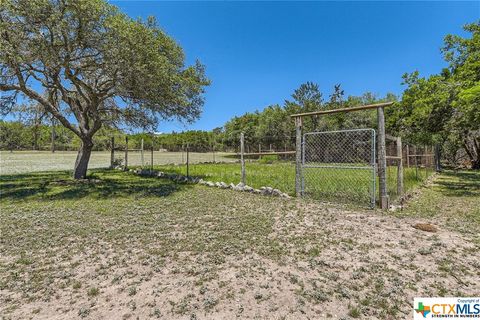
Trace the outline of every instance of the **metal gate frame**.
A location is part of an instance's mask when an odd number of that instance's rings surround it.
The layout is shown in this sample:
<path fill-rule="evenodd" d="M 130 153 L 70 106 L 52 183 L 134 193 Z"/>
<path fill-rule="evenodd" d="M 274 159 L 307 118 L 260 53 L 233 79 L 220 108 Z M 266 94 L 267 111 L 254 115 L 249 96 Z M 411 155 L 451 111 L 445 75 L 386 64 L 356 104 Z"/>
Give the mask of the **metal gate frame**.
<path fill-rule="evenodd" d="M 376 131 L 373 129 L 349 129 L 347 130 L 339 130 L 318 132 L 314 132 L 304 133 L 302 140 L 302 150 L 301 177 L 301 196 L 304 197 L 305 185 L 305 179 L 304 168 L 319 168 L 342 169 L 371 170 L 371 185 L 372 186 L 370 196 L 370 208 L 375 208 L 376 204 L 376 175 L 377 171 L 376 154 Z M 330 134 L 334 133 L 353 132 L 358 132 L 361 131 L 371 131 L 371 153 L 370 162 L 369 166 L 342 166 L 334 165 L 336 166 L 322 165 L 307 165 L 305 162 L 305 141 L 307 136 L 312 135 Z"/>

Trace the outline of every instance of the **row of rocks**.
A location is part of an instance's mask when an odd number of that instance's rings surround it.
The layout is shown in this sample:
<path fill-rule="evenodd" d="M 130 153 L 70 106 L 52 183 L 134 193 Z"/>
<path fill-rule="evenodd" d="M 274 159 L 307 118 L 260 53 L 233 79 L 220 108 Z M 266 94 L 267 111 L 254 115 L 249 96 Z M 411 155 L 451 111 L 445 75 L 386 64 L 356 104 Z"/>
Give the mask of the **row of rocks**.
<path fill-rule="evenodd" d="M 130 169 L 129 172 L 133 172 L 133 173 L 141 176 L 154 177 L 172 180 L 173 181 L 181 183 L 198 183 L 200 179 L 200 178 L 193 177 L 189 176 L 188 177 L 180 174 L 161 172 L 163 171 L 154 171 L 147 169 Z"/>
<path fill-rule="evenodd" d="M 200 178 L 182 175 L 173 173 L 168 173 L 160 171 L 154 171 L 147 169 L 142 169 L 138 168 L 136 169 L 130 169 L 129 172 L 142 176 L 154 177 L 168 179 L 176 182 L 185 183 L 196 183 L 207 186 L 212 187 L 216 187 L 222 189 L 231 189 L 235 191 L 248 192 L 263 195 L 276 196 L 284 198 L 290 198 L 290 196 L 286 193 L 281 192 L 279 189 L 268 187 L 261 187 L 260 189 L 256 189 L 241 182 L 236 185 L 232 183 L 228 184 L 224 182 L 218 182 L 206 181 Z"/>
<path fill-rule="evenodd" d="M 217 182 L 207 181 L 200 179 L 198 183 L 207 186 L 211 187 L 215 187 L 223 189 L 231 189 L 235 191 L 248 192 L 264 195 L 276 196 L 286 198 L 290 198 L 290 196 L 286 193 L 281 192 L 279 189 L 268 187 L 261 187 L 260 189 L 256 189 L 241 182 L 236 185 L 232 183 L 228 184 L 224 182 Z"/>

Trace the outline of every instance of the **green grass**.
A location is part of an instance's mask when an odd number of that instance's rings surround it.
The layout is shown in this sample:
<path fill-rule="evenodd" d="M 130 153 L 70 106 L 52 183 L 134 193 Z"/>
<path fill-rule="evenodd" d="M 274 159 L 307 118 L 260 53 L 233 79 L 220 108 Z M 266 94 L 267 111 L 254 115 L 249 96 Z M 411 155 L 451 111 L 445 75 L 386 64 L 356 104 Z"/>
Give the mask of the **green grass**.
<path fill-rule="evenodd" d="M 371 172 L 364 170 L 336 169 L 305 169 L 305 191 L 306 195 L 316 199 L 327 201 L 334 201 L 343 200 L 343 202 L 352 203 L 368 206 L 370 202 L 371 187 Z M 0 151 L 0 175 L 4 175 L 51 170 L 71 170 L 76 156 L 76 152 L 58 152 L 54 153 L 37 151 L 29 152 L 11 152 Z M 246 161 L 246 183 L 255 188 L 266 186 L 276 188 L 291 195 L 295 195 L 295 163 L 275 160 L 274 157 L 265 157 L 261 161 Z M 215 153 L 215 161 L 227 161 L 227 163 L 209 164 L 201 164 L 200 162 L 213 161 L 213 153 L 190 153 L 190 175 L 199 176 L 207 180 L 238 184 L 241 180 L 240 164 L 234 162 L 236 158 L 228 158 L 229 154 L 221 153 Z M 154 159 L 157 169 L 165 171 L 186 174 L 186 165 L 168 165 L 168 163 L 183 163 L 186 159 L 186 155 L 179 152 L 155 152 Z M 404 168 L 404 185 L 407 192 L 421 184 L 432 172 L 426 169 Z M 91 168 L 108 167 L 110 159 L 110 152 L 93 152 L 89 166 Z M 398 198 L 396 185 L 397 175 L 395 166 L 389 166 L 387 171 L 388 191 L 392 199 Z M 129 166 L 137 166 L 141 164 L 140 152 L 131 152 L 129 156 Z M 150 153 L 146 152 L 144 158 L 146 164 L 150 164 Z M 118 152 L 117 156 L 123 157 L 123 153 Z"/>
<path fill-rule="evenodd" d="M 372 188 L 372 174 L 371 170 L 351 169 L 305 168 L 305 195 L 312 198 L 327 201 L 351 202 L 368 206 L 370 202 L 370 196 Z M 276 188 L 291 195 L 295 195 L 295 166 L 294 162 L 278 161 L 271 163 L 262 163 L 255 161 L 246 161 L 246 181 L 247 185 L 257 188 L 264 186 Z M 189 166 L 189 175 L 198 177 L 215 182 L 223 181 L 228 184 L 232 183 L 236 184 L 241 181 L 241 167 L 239 163 L 219 163 L 217 164 L 193 164 Z M 404 168 L 404 181 L 405 191 L 410 191 L 422 184 L 425 179 L 434 172 L 423 168 L 418 170 L 418 175 L 414 167 Z M 387 172 L 388 191 L 392 199 L 397 198 L 397 167 L 389 166 Z M 164 165 L 155 166 L 155 170 L 186 175 L 187 169 L 185 165 Z M 378 177 L 376 188 L 378 192 Z"/>
<path fill-rule="evenodd" d="M 432 186 L 420 188 L 421 196 L 413 201 L 409 201 L 405 210 L 395 213 L 396 215 L 405 216 L 416 216 L 431 220 L 436 223 L 435 217 L 441 216 L 446 221 L 446 225 L 453 229 L 472 234 L 477 235 L 479 244 L 480 244 L 480 210 L 480 171 L 468 171 L 458 172 L 446 171 L 439 175 L 434 181 Z"/>
<path fill-rule="evenodd" d="M 286 309 L 298 308 L 296 315 L 302 318 L 301 310 L 314 319 L 326 301 L 344 306 L 341 316 L 389 319 L 381 313 L 387 308 L 370 308 L 374 304 L 364 299 L 392 301 L 392 314 L 397 302 L 402 311 L 396 318 L 403 318 L 411 312 L 411 305 L 403 299 L 410 293 L 409 285 L 415 284 L 419 295 L 455 295 L 459 287 L 473 297 L 477 292 L 474 281 L 479 277 L 478 256 L 480 245 L 480 172 L 445 172 L 437 177 L 433 186 L 422 187 L 418 198 L 411 199 L 406 209 L 400 212 L 381 214 L 304 200 L 290 200 L 174 182 L 166 179 L 145 178 L 115 170 L 91 170 L 90 178 L 98 179 L 89 183 L 71 181 L 68 171 L 0 176 L 0 313 L 7 318 L 20 319 L 31 317 L 33 310 L 39 310 L 38 318 L 105 317 L 106 308 L 125 310 L 116 318 L 128 318 L 135 306 L 140 313 L 170 318 L 182 314 L 195 314 L 213 318 L 223 316 L 232 305 L 245 304 L 255 298 L 254 311 L 247 314 L 251 319 L 262 310 L 271 310 L 270 319 L 289 315 Z M 438 224 L 441 231 L 438 236 L 420 232 L 410 226 L 418 218 Z M 252 163 L 250 169 L 257 168 L 258 179 L 272 179 L 268 175 L 279 170 L 279 164 L 259 165 Z M 425 256 L 415 258 L 418 248 L 430 248 L 429 264 L 435 272 L 423 272 Z M 438 281 L 438 272 L 446 275 L 449 285 L 437 288 L 428 284 Z M 200 165 L 206 175 L 218 176 L 218 166 Z M 292 301 L 288 306 L 276 305 L 276 301 Z M 469 285 L 458 284 L 453 275 Z M 349 299 L 351 308 L 347 309 L 344 299 Z M 225 170 L 238 165 L 221 165 Z M 459 237 L 458 230 L 471 236 Z M 413 272 L 404 272 L 406 267 Z"/>
<path fill-rule="evenodd" d="M 205 196 L 217 189 L 199 188 L 193 185 L 175 183 L 164 179 L 142 178 L 130 173 L 101 169 L 93 171 L 89 178 L 99 179 L 98 183 L 85 183 L 72 181 L 66 172 L 50 172 L 21 175 L 0 176 L 1 219 L 0 231 L 4 253 L 19 253 L 18 248 L 28 248 L 28 251 L 65 244 L 64 234 L 81 240 L 68 244 L 79 250 L 93 238 L 101 237 L 119 245 L 124 243 L 118 239 L 125 239 L 127 229 L 130 240 L 147 244 L 151 241 L 157 244 L 150 248 L 158 253 L 167 252 L 173 246 L 180 251 L 215 252 L 223 242 L 238 234 L 242 229 L 242 235 L 231 250 L 246 250 L 253 240 L 247 238 L 250 231 L 257 233 L 274 223 L 259 211 L 252 210 L 251 214 L 239 213 L 237 204 L 229 206 L 232 201 L 229 190 L 217 195 L 215 201 L 206 200 Z M 208 232 L 209 241 L 199 241 L 207 235 L 205 230 L 195 229 L 196 222 L 182 223 L 191 218 L 189 210 L 193 207 L 205 209 L 215 205 L 228 208 L 229 213 L 236 217 L 234 225 L 230 226 L 228 232 L 222 228 L 217 229 L 218 233 Z M 172 220 L 187 228 L 192 237 L 179 241 L 169 236 Z M 279 200 L 268 197 L 261 197 L 248 194 L 249 200 L 255 200 L 246 206 L 255 206 L 255 202 L 273 202 Z M 27 265 L 35 263 L 27 255 L 21 255 L 18 264 Z M 276 246 L 266 239 L 263 251 L 275 251 Z M 205 215 L 206 223 L 216 223 Z M 16 215 L 21 207 L 21 219 Z M 162 201 L 162 207 L 158 207 L 158 201 Z M 115 226 L 109 224 L 115 220 Z M 150 213 L 155 211 L 155 218 Z"/>

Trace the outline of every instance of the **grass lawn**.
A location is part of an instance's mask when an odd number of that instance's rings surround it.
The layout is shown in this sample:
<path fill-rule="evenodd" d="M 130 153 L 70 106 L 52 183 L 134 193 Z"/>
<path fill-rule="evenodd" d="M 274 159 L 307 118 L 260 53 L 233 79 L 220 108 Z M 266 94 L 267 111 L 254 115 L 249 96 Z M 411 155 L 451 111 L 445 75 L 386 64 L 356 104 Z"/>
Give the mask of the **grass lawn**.
<path fill-rule="evenodd" d="M 305 169 L 305 194 L 315 199 L 330 201 L 337 201 L 341 200 L 346 203 L 360 204 L 366 207 L 370 205 L 370 198 L 372 191 L 371 174 L 370 170 L 333 169 Z M 77 152 L 66 152 L 58 151 L 54 154 L 46 151 L 16 151 L 12 153 L 0 150 L 0 174 L 4 175 L 13 174 L 22 174 L 32 172 L 40 172 L 50 170 L 70 170 L 73 166 Z M 241 180 L 241 166 L 231 154 L 223 153 L 192 153 L 188 154 L 190 162 L 189 173 L 215 182 L 221 181 L 238 184 Z M 278 161 L 268 165 L 254 161 L 246 161 L 246 183 L 251 186 L 257 188 L 268 186 L 279 189 L 291 195 L 295 195 L 295 166 L 294 162 Z M 186 174 L 186 165 L 173 165 L 173 163 L 180 164 L 186 162 L 186 154 L 181 152 L 154 152 L 154 162 L 156 170 Z M 423 182 L 432 172 L 425 169 L 404 168 L 404 183 L 406 191 L 412 190 Z M 91 168 L 104 168 L 110 166 L 110 152 L 93 152 L 89 166 Z M 390 166 L 387 171 L 388 191 L 392 199 L 397 198 L 396 184 L 397 178 L 396 167 Z M 139 152 L 130 152 L 129 157 L 129 167 L 141 166 L 141 157 Z M 144 163 L 149 165 L 151 161 L 149 152 L 144 153 Z M 123 152 L 117 152 L 116 157 L 124 158 Z M 214 160 L 221 163 L 214 164 L 201 162 L 210 162 Z"/>
<path fill-rule="evenodd" d="M 0 317 L 7 319 L 66 319 L 77 318 L 146 319 L 229 319 L 234 318 L 261 319 L 344 319 L 355 318 L 378 319 L 406 319 L 411 317 L 414 296 L 479 296 L 480 263 L 479 174 L 466 172 L 456 174 L 448 172 L 437 177 L 435 184 L 421 189 L 403 212 L 385 213 L 295 199 L 290 200 L 193 185 L 177 184 L 168 180 L 140 177 L 117 171 L 93 170 L 91 183 L 71 182 L 66 171 L 0 176 Z M 431 222 L 439 228 L 438 232 L 430 233 L 411 228 L 415 222 Z"/>
<path fill-rule="evenodd" d="M 350 169 L 306 168 L 304 172 L 305 176 L 305 194 L 311 198 L 337 202 L 353 203 L 369 207 L 372 188 L 372 171 L 360 169 L 354 170 Z M 276 162 L 269 164 L 265 164 L 254 161 L 246 161 L 246 183 L 255 188 L 266 186 L 277 188 L 291 195 L 295 195 L 295 162 Z M 237 163 L 222 163 L 210 164 L 194 164 L 189 167 L 189 175 L 198 176 L 214 182 L 222 181 L 228 184 L 232 183 L 236 184 L 241 181 L 241 165 Z M 422 184 L 434 171 L 430 169 L 421 168 L 417 170 L 411 167 L 404 169 L 404 188 L 407 193 Z M 391 165 L 387 171 L 388 191 L 392 199 L 397 198 L 397 167 Z M 162 165 L 155 166 L 155 170 L 186 175 L 187 171 L 186 165 Z M 378 177 L 376 187 L 378 192 Z"/>

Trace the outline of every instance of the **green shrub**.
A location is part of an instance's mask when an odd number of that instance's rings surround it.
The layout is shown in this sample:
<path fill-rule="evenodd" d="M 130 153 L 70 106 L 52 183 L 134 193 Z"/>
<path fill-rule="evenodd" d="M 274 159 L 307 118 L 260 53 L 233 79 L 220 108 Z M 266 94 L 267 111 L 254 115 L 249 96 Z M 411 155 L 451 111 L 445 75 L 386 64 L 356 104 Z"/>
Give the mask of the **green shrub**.
<path fill-rule="evenodd" d="M 266 156 L 261 156 L 258 162 L 262 164 L 272 164 L 274 162 L 279 160 L 279 159 L 278 155 L 264 155 Z"/>

